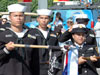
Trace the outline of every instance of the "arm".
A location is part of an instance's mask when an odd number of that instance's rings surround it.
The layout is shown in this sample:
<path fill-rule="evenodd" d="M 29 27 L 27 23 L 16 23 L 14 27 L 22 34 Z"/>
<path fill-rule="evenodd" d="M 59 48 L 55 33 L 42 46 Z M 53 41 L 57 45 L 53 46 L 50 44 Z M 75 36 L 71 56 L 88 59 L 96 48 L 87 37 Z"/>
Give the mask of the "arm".
<path fill-rule="evenodd" d="M 100 59 L 95 58 L 95 56 L 99 56 L 99 55 L 95 49 L 94 52 L 94 56 L 92 56 L 92 59 L 90 57 L 91 61 L 93 59 L 94 59 L 93 62 L 95 66 L 100 68 Z"/>
<path fill-rule="evenodd" d="M 68 30 L 65 32 L 58 38 L 59 42 L 64 42 L 72 38 L 71 34 Z"/>
<path fill-rule="evenodd" d="M 95 34 L 93 30 L 87 29 L 87 33 L 88 31 L 86 38 L 86 43 L 90 45 L 96 45 L 96 41 Z"/>
<path fill-rule="evenodd" d="M 10 52 L 11 51 L 14 49 L 13 43 L 14 44 L 13 42 L 9 42 L 8 45 L 7 43 L 5 47 L 5 44 L 0 43 L 0 60 L 6 57 Z"/>

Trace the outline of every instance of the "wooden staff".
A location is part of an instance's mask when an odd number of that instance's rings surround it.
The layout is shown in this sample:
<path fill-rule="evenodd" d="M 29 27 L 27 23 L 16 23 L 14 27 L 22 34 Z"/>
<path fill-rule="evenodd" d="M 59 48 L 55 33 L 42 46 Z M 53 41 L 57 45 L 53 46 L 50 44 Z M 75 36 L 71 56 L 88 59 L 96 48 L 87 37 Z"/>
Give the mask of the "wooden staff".
<path fill-rule="evenodd" d="M 90 60 L 90 57 L 83 57 L 83 59 Z M 97 59 L 100 59 L 99 55 L 98 57 L 94 57 Z"/>
<path fill-rule="evenodd" d="M 28 16 L 37 16 L 37 13 L 25 12 L 25 15 Z M 0 12 L 0 15 L 8 15 L 10 13 L 8 12 Z"/>
<path fill-rule="evenodd" d="M 38 45 L 31 45 L 19 44 L 13 44 L 14 47 L 23 47 L 36 48 L 44 48 L 48 49 L 49 47 L 50 46 Z"/>
<path fill-rule="evenodd" d="M 58 50 L 62 48 L 63 47 L 56 46 L 52 46 L 40 45 L 34 45 L 22 44 L 13 44 L 14 47 L 21 47 L 34 48 L 39 48 L 52 49 L 57 49 Z M 5 46 L 6 46 L 6 45 L 5 44 Z"/>

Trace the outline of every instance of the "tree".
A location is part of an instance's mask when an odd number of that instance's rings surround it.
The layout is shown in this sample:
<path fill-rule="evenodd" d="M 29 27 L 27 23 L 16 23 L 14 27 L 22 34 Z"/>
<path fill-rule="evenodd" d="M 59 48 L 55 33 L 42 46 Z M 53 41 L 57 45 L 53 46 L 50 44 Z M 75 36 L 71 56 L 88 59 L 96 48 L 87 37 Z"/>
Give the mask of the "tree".
<path fill-rule="evenodd" d="M 17 0 L 0 0 L 0 12 L 4 12 L 7 11 L 7 6 L 14 3 L 17 3 Z"/>
<path fill-rule="evenodd" d="M 32 3 L 31 12 L 36 12 L 36 11 L 38 8 L 38 0 L 32 0 Z"/>

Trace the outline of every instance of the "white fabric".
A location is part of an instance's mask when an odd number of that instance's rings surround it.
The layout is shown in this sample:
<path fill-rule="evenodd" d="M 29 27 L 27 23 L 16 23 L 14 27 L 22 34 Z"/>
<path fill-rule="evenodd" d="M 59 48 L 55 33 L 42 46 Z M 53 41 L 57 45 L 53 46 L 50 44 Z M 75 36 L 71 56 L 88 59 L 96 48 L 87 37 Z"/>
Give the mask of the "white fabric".
<path fill-rule="evenodd" d="M 80 45 L 75 42 L 74 44 L 78 47 L 84 48 L 83 47 L 84 43 L 81 45 Z"/>
<path fill-rule="evenodd" d="M 76 14 L 75 16 L 76 20 L 78 18 L 88 18 L 88 15 L 86 14 Z"/>
<path fill-rule="evenodd" d="M 7 18 L 8 21 L 9 19 L 9 15 L 4 15 L 0 18 Z"/>
<path fill-rule="evenodd" d="M 50 16 L 52 14 L 52 10 L 44 9 L 38 9 L 37 12 L 38 15 L 45 15 Z"/>
<path fill-rule="evenodd" d="M 3 49 L 6 54 L 7 54 L 11 53 L 5 48 Z"/>
<path fill-rule="evenodd" d="M 100 37 L 100 22 L 97 22 L 94 28 L 94 29 L 96 33 L 96 37 Z"/>
<path fill-rule="evenodd" d="M 70 62 L 70 69 L 69 67 L 70 71 L 70 75 L 78 75 L 78 49 L 76 48 L 71 47 L 73 48 L 69 49 L 73 51 L 72 52 Z"/>
<path fill-rule="evenodd" d="M 26 10 L 26 6 L 24 6 L 20 4 L 11 4 L 13 5 L 9 5 L 8 8 L 8 12 L 25 12 Z"/>
<path fill-rule="evenodd" d="M 96 37 L 97 44 L 99 53 L 100 53 L 100 37 Z"/>
<path fill-rule="evenodd" d="M 68 53 L 68 59 L 67 70 L 66 68 L 67 74 L 65 75 L 78 75 L 78 47 L 73 45 L 74 44 L 70 45 Z M 64 62 L 64 68 L 65 68 L 66 64 L 66 53 L 65 51 Z M 71 41 L 71 43 L 72 43 L 72 42 Z M 65 70 L 65 69 L 64 69 L 64 70 Z"/>
<path fill-rule="evenodd" d="M 47 30 L 45 31 L 41 29 L 39 29 L 42 33 L 45 38 L 46 39 L 49 31 Z"/>
<path fill-rule="evenodd" d="M 15 32 L 16 35 L 20 38 L 22 38 L 26 32 L 28 30 L 26 29 L 25 29 L 21 32 Z"/>
<path fill-rule="evenodd" d="M 83 24 L 75 24 L 74 23 L 73 28 L 85 28 L 87 27 Z"/>
<path fill-rule="evenodd" d="M 61 20 L 55 22 L 55 26 L 62 25 L 63 24 Z"/>

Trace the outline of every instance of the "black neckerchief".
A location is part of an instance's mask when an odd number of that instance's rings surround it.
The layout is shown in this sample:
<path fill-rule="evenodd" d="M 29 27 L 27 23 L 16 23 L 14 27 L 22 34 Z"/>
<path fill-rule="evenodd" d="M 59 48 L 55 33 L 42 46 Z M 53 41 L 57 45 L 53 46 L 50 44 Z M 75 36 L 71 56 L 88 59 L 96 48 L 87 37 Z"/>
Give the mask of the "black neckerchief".
<path fill-rule="evenodd" d="M 18 37 L 11 29 L 10 32 L 13 36 L 14 37 L 16 38 L 15 44 L 24 44 L 23 38 L 27 35 L 25 35 L 21 38 L 18 38 Z M 21 50 L 22 55 L 21 55 L 24 60 L 26 56 L 25 49 L 26 48 L 22 48 L 17 47 L 14 49 L 18 52 L 20 48 Z M 27 30 L 26 34 L 28 32 Z"/>

